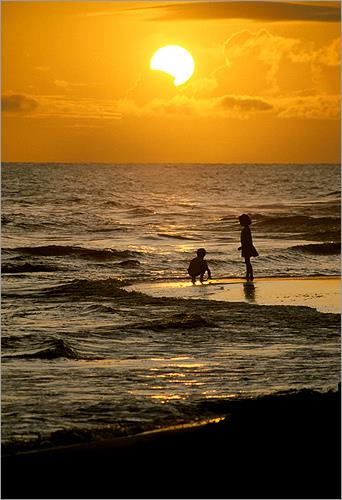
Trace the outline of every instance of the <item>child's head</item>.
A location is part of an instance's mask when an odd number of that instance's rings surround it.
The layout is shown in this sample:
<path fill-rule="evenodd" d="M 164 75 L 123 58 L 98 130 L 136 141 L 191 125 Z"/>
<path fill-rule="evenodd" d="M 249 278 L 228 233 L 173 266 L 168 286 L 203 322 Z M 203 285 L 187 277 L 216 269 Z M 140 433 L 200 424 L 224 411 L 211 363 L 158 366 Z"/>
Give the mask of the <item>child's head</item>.
<path fill-rule="evenodd" d="M 203 248 L 199 248 L 197 251 L 197 256 L 201 258 L 205 258 L 204 257 L 206 254 L 206 250 Z"/>
<path fill-rule="evenodd" d="M 251 218 L 246 214 L 241 214 L 243 215 L 239 216 L 239 221 L 241 225 L 246 227 L 252 223 Z"/>

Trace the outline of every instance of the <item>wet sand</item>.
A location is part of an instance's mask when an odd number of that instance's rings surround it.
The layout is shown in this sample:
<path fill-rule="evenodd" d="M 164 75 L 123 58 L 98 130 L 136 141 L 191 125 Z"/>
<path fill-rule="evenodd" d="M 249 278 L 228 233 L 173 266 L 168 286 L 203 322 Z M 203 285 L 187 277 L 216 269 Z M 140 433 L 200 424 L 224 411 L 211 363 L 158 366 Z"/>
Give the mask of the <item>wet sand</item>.
<path fill-rule="evenodd" d="M 303 390 L 293 394 L 278 395 L 233 402 L 224 421 L 188 428 L 177 428 L 116 439 L 62 447 L 2 458 L 2 498 L 275 498 L 340 498 L 341 490 L 341 409 L 340 390 L 323 393 Z"/>
<path fill-rule="evenodd" d="M 321 312 L 330 313 L 341 313 L 341 290 L 340 277 L 276 278 L 257 278 L 252 283 L 242 279 L 215 279 L 206 281 L 202 285 L 198 280 L 194 286 L 189 280 L 162 282 L 141 283 L 125 289 L 133 290 L 157 297 L 169 297 L 213 300 L 235 302 L 246 302 L 261 305 L 285 305 L 306 306 L 314 308 Z"/>

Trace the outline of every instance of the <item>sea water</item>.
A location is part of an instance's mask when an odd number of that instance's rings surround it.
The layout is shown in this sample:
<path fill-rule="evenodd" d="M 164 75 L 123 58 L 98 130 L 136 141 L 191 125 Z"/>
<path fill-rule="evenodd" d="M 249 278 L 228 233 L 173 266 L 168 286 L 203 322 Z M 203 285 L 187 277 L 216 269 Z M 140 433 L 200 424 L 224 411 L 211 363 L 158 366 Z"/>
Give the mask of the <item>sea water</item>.
<path fill-rule="evenodd" d="M 125 287 L 134 283 L 188 279 L 186 269 L 197 248 L 205 247 L 213 278 L 232 278 L 244 276 L 245 267 L 239 251 L 240 235 L 239 214 L 248 213 L 253 221 L 251 229 L 259 255 L 253 262 L 255 275 L 265 277 L 340 276 L 340 165 L 322 165 L 118 164 L 9 164 L 2 166 L 2 440 L 6 450 L 17 450 L 133 433 L 174 423 L 194 421 L 224 414 L 226 402 L 233 399 L 304 388 L 323 390 L 334 388 L 340 379 L 339 318 L 337 314 L 323 314 L 309 308 L 260 306 L 152 297 L 127 291 Z"/>

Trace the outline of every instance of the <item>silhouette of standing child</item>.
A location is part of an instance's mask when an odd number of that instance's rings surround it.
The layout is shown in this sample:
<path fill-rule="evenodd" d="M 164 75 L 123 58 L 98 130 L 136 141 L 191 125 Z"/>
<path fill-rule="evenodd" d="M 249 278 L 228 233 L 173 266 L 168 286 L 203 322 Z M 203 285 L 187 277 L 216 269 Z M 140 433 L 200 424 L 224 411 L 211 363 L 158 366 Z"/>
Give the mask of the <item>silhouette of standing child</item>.
<path fill-rule="evenodd" d="M 200 282 L 203 283 L 203 278 L 206 271 L 208 274 L 208 279 L 211 279 L 211 272 L 208 266 L 207 262 L 204 258 L 206 254 L 206 250 L 203 248 L 197 249 L 197 256 L 191 260 L 188 268 L 188 272 L 191 277 L 192 284 L 195 284 L 196 278 L 198 276 L 200 276 Z"/>
<path fill-rule="evenodd" d="M 249 258 L 258 256 L 258 253 L 256 249 L 253 244 L 251 231 L 249 227 L 252 222 L 249 216 L 243 213 L 239 218 L 240 225 L 244 227 L 241 232 L 241 246 L 237 249 L 241 251 L 241 256 L 244 257 L 246 265 L 246 277 L 247 281 L 253 281 L 254 278 L 253 273 L 253 269 Z"/>

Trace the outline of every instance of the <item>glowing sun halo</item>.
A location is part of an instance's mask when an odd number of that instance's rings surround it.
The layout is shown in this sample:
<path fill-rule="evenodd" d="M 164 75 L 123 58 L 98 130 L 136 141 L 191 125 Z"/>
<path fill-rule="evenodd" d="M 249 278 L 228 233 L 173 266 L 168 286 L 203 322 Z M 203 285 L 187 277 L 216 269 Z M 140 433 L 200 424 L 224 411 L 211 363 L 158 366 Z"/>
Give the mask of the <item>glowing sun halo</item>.
<path fill-rule="evenodd" d="M 178 86 L 189 80 L 194 71 L 195 64 L 193 58 L 189 52 L 181 46 L 173 45 L 168 45 L 157 50 L 154 54 L 150 62 L 150 69 L 162 71 L 173 76 L 174 78 L 174 85 Z"/>

